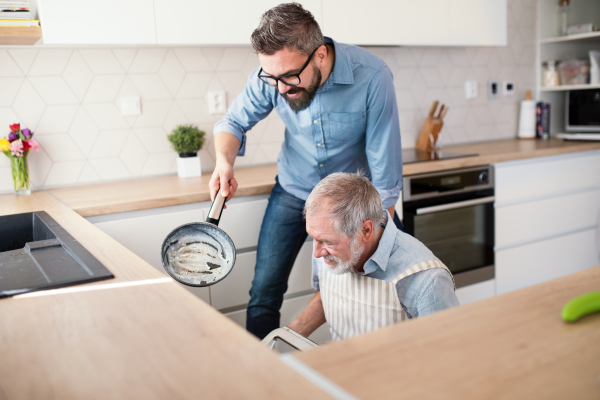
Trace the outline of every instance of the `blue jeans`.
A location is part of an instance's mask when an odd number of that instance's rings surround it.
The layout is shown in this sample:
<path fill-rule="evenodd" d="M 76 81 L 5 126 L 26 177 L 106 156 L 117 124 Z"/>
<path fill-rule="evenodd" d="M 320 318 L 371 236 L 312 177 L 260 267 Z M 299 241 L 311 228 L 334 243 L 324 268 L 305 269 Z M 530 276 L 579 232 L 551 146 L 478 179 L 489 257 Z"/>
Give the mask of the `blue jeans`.
<path fill-rule="evenodd" d="M 250 299 L 247 311 L 246 327 L 249 332 L 262 339 L 273 330 L 280 327 L 280 310 L 287 287 L 288 278 L 296 258 L 307 237 L 306 226 L 302 213 L 305 201 L 290 194 L 283 189 L 276 177 L 276 183 L 271 192 L 259 237 L 254 278 L 250 291 Z M 400 221 L 396 213 L 394 221 L 398 227 L 403 230 Z"/>

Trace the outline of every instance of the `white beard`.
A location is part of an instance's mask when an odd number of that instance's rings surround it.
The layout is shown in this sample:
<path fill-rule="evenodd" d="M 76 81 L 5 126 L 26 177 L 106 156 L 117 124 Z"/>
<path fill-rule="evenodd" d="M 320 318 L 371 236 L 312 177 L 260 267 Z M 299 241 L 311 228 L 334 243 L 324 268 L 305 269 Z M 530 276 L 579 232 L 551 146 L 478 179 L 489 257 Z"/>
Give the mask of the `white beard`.
<path fill-rule="evenodd" d="M 326 264 L 329 269 L 329 272 L 338 275 L 344 274 L 352 271 L 357 264 L 364 250 L 365 245 L 360 243 L 358 237 L 353 239 L 350 244 L 351 257 L 348 261 L 343 261 L 339 258 L 332 255 L 329 255 L 322 257 L 326 260 L 335 262 L 335 264 Z"/>

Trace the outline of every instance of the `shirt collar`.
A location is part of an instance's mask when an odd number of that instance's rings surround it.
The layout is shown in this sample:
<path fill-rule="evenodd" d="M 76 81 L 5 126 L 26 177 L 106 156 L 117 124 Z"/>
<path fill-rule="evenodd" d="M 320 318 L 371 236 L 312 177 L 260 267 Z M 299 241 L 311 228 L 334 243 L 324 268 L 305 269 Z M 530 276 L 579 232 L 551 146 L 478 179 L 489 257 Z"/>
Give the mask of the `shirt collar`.
<path fill-rule="evenodd" d="M 328 37 L 325 37 L 325 43 L 333 45 L 335 50 L 335 61 L 333 69 L 327 81 L 333 84 L 354 84 L 354 77 L 351 65 L 346 52 L 345 49 L 332 39 Z"/>
<path fill-rule="evenodd" d="M 373 255 L 365 262 L 363 275 L 367 275 L 374 272 L 379 268 L 385 272 L 392 252 L 396 237 L 396 227 L 394 222 L 388 211 L 384 209 L 384 219 L 387 218 L 387 223 L 381 238 L 380 239 L 377 249 Z"/>

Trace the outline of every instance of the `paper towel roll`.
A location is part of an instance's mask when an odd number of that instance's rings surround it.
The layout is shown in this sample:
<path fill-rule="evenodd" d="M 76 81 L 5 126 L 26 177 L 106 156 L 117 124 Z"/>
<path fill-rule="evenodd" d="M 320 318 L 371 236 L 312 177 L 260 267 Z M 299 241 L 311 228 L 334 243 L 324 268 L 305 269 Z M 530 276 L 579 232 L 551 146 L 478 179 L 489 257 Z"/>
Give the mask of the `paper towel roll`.
<path fill-rule="evenodd" d="M 531 100 L 525 100 L 521 102 L 519 118 L 518 138 L 535 138 L 536 118 L 536 105 L 535 101 Z"/>

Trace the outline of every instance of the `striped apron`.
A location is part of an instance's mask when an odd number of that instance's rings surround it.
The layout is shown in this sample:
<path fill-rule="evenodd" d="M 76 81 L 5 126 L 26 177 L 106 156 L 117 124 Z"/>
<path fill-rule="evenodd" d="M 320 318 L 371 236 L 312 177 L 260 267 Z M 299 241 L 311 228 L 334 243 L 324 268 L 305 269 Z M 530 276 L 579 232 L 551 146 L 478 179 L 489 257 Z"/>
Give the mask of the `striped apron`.
<path fill-rule="evenodd" d="M 452 275 L 445 265 L 437 260 L 430 260 L 415 265 L 402 273 L 390 282 L 352 273 L 347 273 L 340 275 L 332 274 L 324 263 L 321 263 L 319 274 L 319 283 L 326 320 L 329 325 L 333 340 L 339 340 L 366 333 L 408 319 L 401 303 L 396 288 L 398 281 L 419 272 L 434 268 L 442 268 L 446 270 Z"/>

